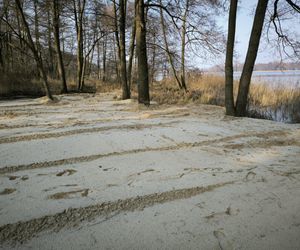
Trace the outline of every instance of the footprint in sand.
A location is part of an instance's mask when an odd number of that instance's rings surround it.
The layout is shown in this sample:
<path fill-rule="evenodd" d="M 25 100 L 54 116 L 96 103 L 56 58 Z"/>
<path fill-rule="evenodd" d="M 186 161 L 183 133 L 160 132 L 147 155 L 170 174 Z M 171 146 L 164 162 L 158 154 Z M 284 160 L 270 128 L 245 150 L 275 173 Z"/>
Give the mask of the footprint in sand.
<path fill-rule="evenodd" d="M 7 176 L 9 180 L 11 180 L 12 181 L 17 179 L 21 177 L 19 176 Z M 23 181 L 25 181 L 29 179 L 29 177 L 27 176 L 22 176 L 21 179 Z"/>
<path fill-rule="evenodd" d="M 231 242 L 226 239 L 226 236 L 224 232 L 223 233 L 223 229 L 219 229 L 214 231 L 213 232 L 214 237 L 218 240 L 218 244 L 220 249 L 233 249 L 232 244 Z"/>
<path fill-rule="evenodd" d="M 74 198 L 87 197 L 89 192 L 89 189 L 80 189 L 82 190 L 77 190 L 66 192 L 61 192 L 53 194 L 48 196 L 48 199 L 58 200 L 61 199 L 70 199 Z"/>
<path fill-rule="evenodd" d="M 1 193 L 0 191 L 0 195 L 7 195 L 15 192 L 17 190 L 13 188 L 5 188 Z"/>
<path fill-rule="evenodd" d="M 56 176 L 61 177 L 62 176 L 66 176 L 64 175 L 68 176 L 72 175 L 77 172 L 76 170 L 72 169 L 67 169 L 65 170 L 64 170 L 56 174 Z"/>
<path fill-rule="evenodd" d="M 256 175 L 256 173 L 251 171 L 249 172 L 248 172 L 244 179 L 244 181 L 250 181 L 254 179 Z"/>
<path fill-rule="evenodd" d="M 160 172 L 155 170 L 155 169 L 146 169 L 146 170 L 129 175 L 127 178 L 129 181 L 127 184 L 129 186 L 131 186 L 138 178 L 140 176 L 147 173 Z"/>
<path fill-rule="evenodd" d="M 15 180 L 20 177 L 16 176 L 8 176 L 9 180 Z"/>

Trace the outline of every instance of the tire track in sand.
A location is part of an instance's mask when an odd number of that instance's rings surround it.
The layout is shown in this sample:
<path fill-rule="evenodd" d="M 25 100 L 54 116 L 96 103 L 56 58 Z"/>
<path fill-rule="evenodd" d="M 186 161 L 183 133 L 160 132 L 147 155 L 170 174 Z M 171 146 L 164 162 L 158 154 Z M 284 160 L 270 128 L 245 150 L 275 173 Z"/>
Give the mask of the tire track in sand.
<path fill-rule="evenodd" d="M 52 138 L 56 138 L 73 135 L 87 133 L 95 133 L 118 129 L 121 130 L 139 130 L 156 127 L 166 127 L 176 123 L 178 123 L 178 121 L 173 121 L 169 122 L 152 124 L 141 124 L 125 125 L 107 126 L 92 128 L 87 128 L 77 129 L 66 131 L 58 132 L 42 133 L 25 135 L 17 136 L 12 137 L 0 138 L 0 144 L 17 142 L 24 141 L 36 140 Z"/>
<path fill-rule="evenodd" d="M 277 130 L 277 131 L 254 133 L 246 133 L 230 136 L 220 138 L 216 139 L 197 142 L 188 143 L 184 142 L 169 146 L 155 147 L 154 148 L 148 147 L 140 149 L 136 149 L 126 150 L 118 152 L 114 152 L 103 154 L 97 154 L 85 156 L 81 156 L 49 161 L 27 164 L 11 166 L 0 166 L 0 174 L 4 174 L 21 171 L 42 168 L 46 168 L 69 164 L 73 164 L 92 161 L 100 159 L 109 157 L 148 152 L 169 151 L 175 150 L 179 150 L 183 148 L 192 148 L 212 145 L 216 146 L 216 144 L 221 143 L 227 143 L 232 141 L 236 139 L 251 137 L 256 137 L 262 139 L 268 139 L 271 137 L 268 144 L 261 142 L 254 142 L 244 143 L 242 148 L 239 143 L 239 149 L 247 147 L 257 147 L 263 148 L 267 145 L 268 147 L 273 146 L 288 146 L 293 145 L 300 146 L 299 140 L 293 139 L 288 139 L 286 131 Z M 228 147 L 234 149 L 231 145 L 225 144 L 224 148 Z M 278 138 L 279 135 L 284 137 L 281 139 Z"/>
<path fill-rule="evenodd" d="M 58 232 L 64 228 L 72 228 L 77 227 L 81 223 L 91 221 L 99 217 L 106 217 L 106 221 L 111 216 L 118 214 L 122 212 L 130 211 L 143 210 L 144 208 L 177 200 L 190 198 L 205 192 L 208 192 L 227 185 L 235 183 L 234 181 L 205 186 L 205 187 L 200 186 L 188 188 L 173 190 L 160 193 L 156 193 L 125 199 L 123 200 L 111 201 L 79 208 L 71 208 L 59 213 L 38 218 L 27 221 L 22 221 L 12 224 L 8 224 L 0 227 L 0 243 L 9 242 L 23 242 L 30 239 L 40 233 L 47 230 Z"/>

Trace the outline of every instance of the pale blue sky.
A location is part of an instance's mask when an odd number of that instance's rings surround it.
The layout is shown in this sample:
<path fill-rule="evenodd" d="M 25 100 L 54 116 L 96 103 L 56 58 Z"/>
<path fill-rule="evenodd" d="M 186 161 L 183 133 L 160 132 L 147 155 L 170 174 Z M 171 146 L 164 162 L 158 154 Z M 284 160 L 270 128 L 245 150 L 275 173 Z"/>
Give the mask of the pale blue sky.
<path fill-rule="evenodd" d="M 257 0 L 243 0 L 239 1 L 237 18 L 236 33 L 236 38 L 235 51 L 239 57 L 236 58 L 239 62 L 243 62 L 246 56 L 249 39 L 253 22 L 254 14 L 257 3 Z M 281 60 L 277 53 L 275 56 L 273 51 L 268 47 L 264 41 L 262 41 L 260 47 L 256 62 L 259 63 L 265 63 L 277 60 Z M 227 37 L 228 14 L 220 18 L 218 22 L 221 27 L 222 25 Z M 205 62 L 208 66 L 212 66 L 218 64 L 222 64 L 225 58 L 219 58 L 217 59 L 213 59 L 209 62 Z"/>
<path fill-rule="evenodd" d="M 236 35 L 236 43 L 235 48 L 238 55 L 238 61 L 243 62 L 245 58 L 249 41 L 254 15 L 255 10 L 258 0 L 240 0 L 239 5 L 237 18 Z M 274 61 L 278 61 L 281 59 L 279 51 L 273 48 L 274 43 L 268 44 L 266 37 L 266 30 L 264 30 L 262 36 L 256 63 L 265 63 Z M 286 33 L 290 38 L 298 40 L 299 38 L 299 30 L 298 28 L 300 24 L 300 15 L 296 14 L 296 16 L 291 19 L 285 19 L 289 16 L 285 16 L 282 20 L 281 24 Z M 227 29 L 228 15 L 222 20 L 225 31 Z M 273 38 L 277 39 L 277 35 L 271 31 L 270 30 L 269 37 L 272 41 Z M 270 6 L 268 11 L 272 11 L 273 5 L 273 1 L 270 1 Z M 270 13 L 266 13 L 266 21 L 269 17 Z M 283 59 L 287 61 L 287 58 L 283 53 Z M 273 26 L 271 24 L 271 30 L 272 30 Z"/>
<path fill-rule="evenodd" d="M 257 2 L 257 0 L 251 0 L 253 1 L 246 0 L 242 0 L 239 4 L 237 19 L 236 34 L 236 42 L 235 49 L 239 56 L 238 60 L 243 62 L 246 55 L 250 35 L 253 22 L 254 14 Z M 272 54 L 272 53 L 266 46 L 262 41 L 256 62 L 259 63 L 264 63 L 276 60 Z"/>

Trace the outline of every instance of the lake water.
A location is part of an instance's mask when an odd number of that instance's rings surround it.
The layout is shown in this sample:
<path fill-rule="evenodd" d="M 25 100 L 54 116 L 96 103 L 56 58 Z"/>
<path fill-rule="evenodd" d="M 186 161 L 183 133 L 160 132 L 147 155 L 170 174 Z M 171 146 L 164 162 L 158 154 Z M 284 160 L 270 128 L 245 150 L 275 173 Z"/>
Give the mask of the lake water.
<path fill-rule="evenodd" d="M 291 70 L 287 71 L 254 71 L 252 77 L 252 83 L 255 84 L 265 84 L 269 85 L 273 87 L 277 87 L 296 88 L 300 88 L 300 70 Z M 241 76 L 241 72 L 235 72 L 234 75 L 234 79 L 238 80 Z"/>

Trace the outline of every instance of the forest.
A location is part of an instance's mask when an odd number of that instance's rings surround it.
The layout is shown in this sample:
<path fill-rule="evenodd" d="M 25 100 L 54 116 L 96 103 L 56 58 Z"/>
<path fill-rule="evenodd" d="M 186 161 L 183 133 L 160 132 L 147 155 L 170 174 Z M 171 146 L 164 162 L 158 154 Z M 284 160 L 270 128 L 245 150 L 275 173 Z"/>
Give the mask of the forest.
<path fill-rule="evenodd" d="M 249 2 L 245 0 L 0 0 L 0 249 L 228 249 L 299 249 L 300 243 L 300 63 L 300 0 L 258 0 Z M 239 55 L 240 42 L 246 3 L 251 10 L 247 20 L 251 20 L 244 57 Z M 259 61 L 268 49 L 272 60 Z"/>
<path fill-rule="evenodd" d="M 226 73 L 225 102 L 227 114 L 242 116 L 248 115 L 249 88 L 261 38 L 263 26 L 267 26 L 269 43 L 274 44 L 281 53 L 295 60 L 299 60 L 299 43 L 297 33 L 290 34 L 283 23 L 289 19 L 299 17 L 299 6 L 297 1 L 275 1 L 268 6 L 268 1 L 259 1 L 256 10 L 247 55 L 243 64 L 242 73 L 237 93 L 233 93 L 233 64 L 236 18 L 238 1 L 217 1 L 213 0 L 199 1 L 195 0 L 177 1 L 88 1 L 84 0 L 72 1 L 7 1 L 3 0 L 1 6 L 0 26 L 1 30 L 0 50 L 1 82 L 2 93 L 9 92 L 31 92 L 33 81 L 39 81 L 43 92 L 52 100 L 52 89 L 60 94 L 70 91 L 83 91 L 89 82 L 113 83 L 121 85 L 123 99 L 131 98 L 131 89 L 137 90 L 139 102 L 148 105 L 150 101 L 150 93 L 149 84 L 162 79 L 171 78 L 177 88 L 188 91 L 187 75 L 193 74 L 194 69 L 201 68 L 201 64 L 191 69 L 190 64 L 197 56 L 203 59 L 212 56 L 218 57 L 226 54 L 226 64 L 224 68 Z M 217 23 L 217 17 L 222 15 L 229 10 L 228 30 L 227 35 Z M 194 73 L 194 78 L 202 76 Z M 30 82 L 25 87 L 23 81 Z M 234 95 L 236 95 L 236 104 L 234 104 Z"/>

